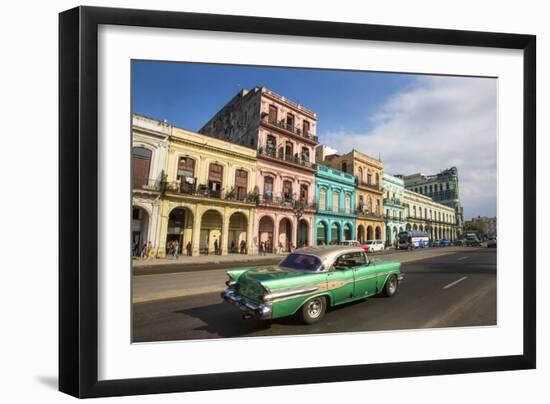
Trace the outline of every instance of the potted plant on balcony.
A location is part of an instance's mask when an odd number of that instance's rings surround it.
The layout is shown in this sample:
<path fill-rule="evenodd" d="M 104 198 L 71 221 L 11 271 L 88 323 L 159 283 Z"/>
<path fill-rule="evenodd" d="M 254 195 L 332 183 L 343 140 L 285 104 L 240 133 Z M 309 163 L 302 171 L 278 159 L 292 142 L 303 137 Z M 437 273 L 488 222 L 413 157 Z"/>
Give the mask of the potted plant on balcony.
<path fill-rule="evenodd" d="M 259 190 L 257 186 L 255 186 L 253 190 L 254 191 L 249 192 L 246 197 L 247 202 L 255 202 L 253 203 L 259 204 L 260 200 L 259 195 Z"/>
<path fill-rule="evenodd" d="M 226 191 L 225 195 L 225 199 L 230 200 L 234 200 L 236 196 L 236 192 L 234 187 L 232 187 L 227 191 Z"/>

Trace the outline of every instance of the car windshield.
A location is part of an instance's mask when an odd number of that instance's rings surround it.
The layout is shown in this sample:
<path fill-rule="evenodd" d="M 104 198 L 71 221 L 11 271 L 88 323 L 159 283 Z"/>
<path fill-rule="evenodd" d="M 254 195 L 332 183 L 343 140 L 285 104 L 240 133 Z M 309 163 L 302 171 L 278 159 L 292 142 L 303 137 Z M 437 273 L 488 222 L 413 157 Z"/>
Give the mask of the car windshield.
<path fill-rule="evenodd" d="M 370 245 L 374 244 L 374 241 L 367 241 L 366 245 Z"/>
<path fill-rule="evenodd" d="M 317 257 L 312 255 L 306 254 L 292 253 L 287 256 L 281 263 L 280 265 L 284 267 L 293 269 L 301 271 L 312 272 L 319 271 L 323 269 L 323 265 L 321 260 Z"/>

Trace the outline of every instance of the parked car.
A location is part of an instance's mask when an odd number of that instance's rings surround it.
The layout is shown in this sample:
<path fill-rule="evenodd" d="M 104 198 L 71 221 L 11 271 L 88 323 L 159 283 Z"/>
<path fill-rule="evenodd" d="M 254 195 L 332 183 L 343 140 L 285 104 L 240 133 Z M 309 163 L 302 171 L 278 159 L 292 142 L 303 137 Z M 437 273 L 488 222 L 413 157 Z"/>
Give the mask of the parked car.
<path fill-rule="evenodd" d="M 319 321 L 323 317 L 328 306 L 334 306 L 380 294 L 391 297 L 396 293 L 402 279 L 399 262 L 370 261 L 364 251 L 358 247 L 330 246 L 328 247 L 307 247 L 299 249 L 285 257 L 279 265 L 237 269 L 227 271 L 229 278 L 226 283 L 228 287 L 221 295 L 224 300 L 232 304 L 244 312 L 243 318 L 274 319 L 299 314 L 304 323 L 311 324 Z"/>
<path fill-rule="evenodd" d="M 383 241 L 381 240 L 370 240 L 365 243 L 366 251 L 370 253 L 381 251 L 383 251 L 385 247 Z"/>
<path fill-rule="evenodd" d="M 465 238 L 463 245 L 465 246 L 469 246 L 480 247 L 481 245 L 481 241 L 478 239 L 471 238 L 467 238 L 466 240 Z"/>

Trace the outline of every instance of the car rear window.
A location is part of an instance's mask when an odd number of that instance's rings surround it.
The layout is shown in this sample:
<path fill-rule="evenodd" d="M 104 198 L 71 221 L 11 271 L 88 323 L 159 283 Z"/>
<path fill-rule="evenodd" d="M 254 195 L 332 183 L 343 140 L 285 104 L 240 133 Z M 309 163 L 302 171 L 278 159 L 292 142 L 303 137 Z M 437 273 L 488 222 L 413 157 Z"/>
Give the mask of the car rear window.
<path fill-rule="evenodd" d="M 314 272 L 319 271 L 323 269 L 323 265 L 321 260 L 317 257 L 309 254 L 304 254 L 292 253 L 287 256 L 281 263 L 280 265 L 284 267 L 293 269 L 301 271 Z"/>

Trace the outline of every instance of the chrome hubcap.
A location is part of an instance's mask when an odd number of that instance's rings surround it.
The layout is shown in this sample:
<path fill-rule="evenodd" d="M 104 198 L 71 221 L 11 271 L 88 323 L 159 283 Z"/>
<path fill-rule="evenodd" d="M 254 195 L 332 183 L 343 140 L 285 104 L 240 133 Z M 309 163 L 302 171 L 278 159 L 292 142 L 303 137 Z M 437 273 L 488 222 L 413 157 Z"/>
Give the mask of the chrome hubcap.
<path fill-rule="evenodd" d="M 390 293 L 394 293 L 396 288 L 396 281 L 393 277 L 389 282 L 389 289 Z"/>
<path fill-rule="evenodd" d="M 321 303 L 319 299 L 315 299 L 311 301 L 310 301 L 308 305 L 308 315 L 313 318 L 314 318 L 318 317 L 321 313 Z"/>

